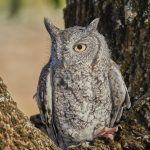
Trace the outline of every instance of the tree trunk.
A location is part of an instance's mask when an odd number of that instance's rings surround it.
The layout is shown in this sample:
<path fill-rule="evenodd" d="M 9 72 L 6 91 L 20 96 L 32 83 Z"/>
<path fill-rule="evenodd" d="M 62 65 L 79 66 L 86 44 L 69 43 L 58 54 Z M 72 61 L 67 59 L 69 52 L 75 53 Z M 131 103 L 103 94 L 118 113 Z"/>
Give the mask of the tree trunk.
<path fill-rule="evenodd" d="M 120 145 L 120 149 L 150 149 L 150 85 L 150 0 L 140 0 L 136 1 L 132 0 L 66 0 L 67 4 L 64 10 L 65 27 L 69 27 L 77 25 L 82 26 L 86 26 L 96 17 L 100 18 L 99 27 L 98 29 L 100 33 L 104 35 L 110 48 L 112 52 L 112 57 L 114 61 L 120 65 L 120 68 L 125 80 L 131 99 L 132 107 L 129 112 L 125 112 L 121 122 L 123 128 L 121 132 L 121 136 L 116 140 Z M 148 138 L 145 143 L 144 137 Z M 107 149 L 111 149 L 110 144 Z"/>
<path fill-rule="evenodd" d="M 39 130 L 33 126 L 33 125 L 25 115 L 17 108 L 16 104 L 12 99 L 9 93 L 8 92 L 6 87 L 1 78 L 0 79 L 0 150 L 60 150 L 48 137 L 47 135 L 43 133 Z"/>

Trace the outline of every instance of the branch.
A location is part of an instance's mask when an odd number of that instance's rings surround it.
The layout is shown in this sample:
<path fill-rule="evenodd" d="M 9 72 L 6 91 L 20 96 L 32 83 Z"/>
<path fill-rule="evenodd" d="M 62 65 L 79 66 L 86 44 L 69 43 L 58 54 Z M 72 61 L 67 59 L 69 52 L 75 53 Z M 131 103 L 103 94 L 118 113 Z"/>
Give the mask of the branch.
<path fill-rule="evenodd" d="M 38 129 L 34 127 L 34 126 L 29 120 L 18 108 L 16 104 L 12 99 L 8 91 L 6 86 L 3 82 L 1 78 L 0 79 L 0 150 L 12 150 L 23 149 L 30 150 L 28 149 L 35 150 L 60 150 L 48 137 L 47 135 L 42 132 Z"/>

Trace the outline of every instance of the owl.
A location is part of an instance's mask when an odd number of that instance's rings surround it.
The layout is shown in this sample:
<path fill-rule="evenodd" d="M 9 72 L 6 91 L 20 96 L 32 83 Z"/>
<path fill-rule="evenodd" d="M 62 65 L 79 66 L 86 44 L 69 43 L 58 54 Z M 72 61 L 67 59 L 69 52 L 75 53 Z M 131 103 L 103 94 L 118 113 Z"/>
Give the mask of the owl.
<path fill-rule="evenodd" d="M 41 120 L 45 124 L 47 132 L 50 138 L 54 140 L 55 143 L 63 149 L 69 146 L 79 144 L 80 142 L 89 141 L 96 137 L 102 136 L 112 138 L 113 134 L 118 130 L 114 126 L 121 118 L 124 108 L 130 108 L 131 104 L 128 92 L 122 76 L 116 63 L 110 58 L 110 51 L 103 35 L 98 32 L 97 28 L 99 21 L 98 17 L 95 19 L 86 27 L 75 26 L 61 30 L 54 25 L 46 18 L 44 18 L 45 26 L 51 38 L 52 43 L 51 46 L 51 54 L 48 63 L 43 68 L 40 75 L 36 95 L 36 100 L 39 108 Z"/>

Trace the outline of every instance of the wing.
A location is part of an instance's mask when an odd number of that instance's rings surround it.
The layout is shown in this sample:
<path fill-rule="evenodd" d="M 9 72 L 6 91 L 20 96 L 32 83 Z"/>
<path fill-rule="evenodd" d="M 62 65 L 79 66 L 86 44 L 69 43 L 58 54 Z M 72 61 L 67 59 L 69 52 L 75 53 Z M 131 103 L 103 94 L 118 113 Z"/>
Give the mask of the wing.
<path fill-rule="evenodd" d="M 122 115 L 123 109 L 125 107 L 130 108 L 131 106 L 130 98 L 128 93 L 127 88 L 125 84 L 122 76 L 117 65 L 116 64 L 116 63 L 111 60 L 111 66 L 109 72 L 109 80 L 111 93 L 112 99 L 112 104 L 113 102 L 111 116 L 110 126 L 113 127 L 115 122 L 119 122 L 120 119 Z"/>
<path fill-rule="evenodd" d="M 40 75 L 38 84 L 37 88 L 37 92 L 36 92 L 35 96 L 38 106 L 38 107 L 40 111 L 40 115 L 42 122 L 47 126 L 45 127 L 49 128 L 51 127 L 52 113 L 52 78 L 51 80 L 52 76 L 52 72 L 51 68 L 49 64 L 46 64 L 43 68 Z"/>

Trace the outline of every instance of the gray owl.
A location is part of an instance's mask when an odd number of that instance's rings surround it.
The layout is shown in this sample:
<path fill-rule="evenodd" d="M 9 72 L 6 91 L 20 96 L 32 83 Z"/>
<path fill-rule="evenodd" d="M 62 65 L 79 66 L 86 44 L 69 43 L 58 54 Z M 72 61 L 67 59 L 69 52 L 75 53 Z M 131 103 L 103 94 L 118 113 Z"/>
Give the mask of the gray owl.
<path fill-rule="evenodd" d="M 81 142 L 91 140 L 97 136 L 111 137 L 116 130 L 114 127 L 114 123 L 118 122 L 122 115 L 124 107 L 130 108 L 130 100 L 127 89 L 122 76 L 115 62 L 111 59 L 109 50 L 104 36 L 98 32 L 97 28 L 99 19 L 95 19 L 86 27 L 75 26 L 62 30 L 56 27 L 46 18 L 44 20 L 45 26 L 50 35 L 52 41 L 51 54 L 49 61 L 42 69 L 39 80 L 36 94 L 36 98 L 40 113 L 41 120 L 45 124 L 49 137 L 55 141 L 55 143 L 63 149 L 71 145 L 75 145 Z"/>

